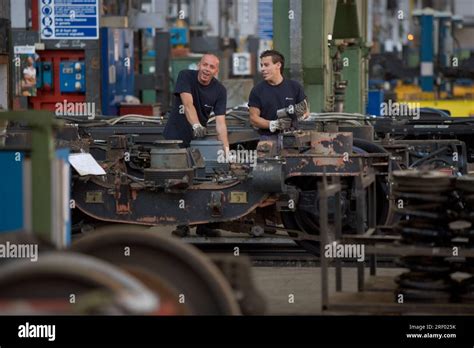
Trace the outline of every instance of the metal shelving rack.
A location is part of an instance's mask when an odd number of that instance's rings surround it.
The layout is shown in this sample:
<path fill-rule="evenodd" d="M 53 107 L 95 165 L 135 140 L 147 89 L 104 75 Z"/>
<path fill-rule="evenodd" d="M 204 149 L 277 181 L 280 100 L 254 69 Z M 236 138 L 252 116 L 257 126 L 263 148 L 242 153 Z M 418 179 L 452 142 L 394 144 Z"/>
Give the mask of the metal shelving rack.
<path fill-rule="evenodd" d="M 369 314 L 387 315 L 420 314 L 458 315 L 474 314 L 474 304 L 439 302 L 432 303 L 396 302 L 396 285 L 394 278 L 377 276 L 377 255 L 410 256 L 453 256 L 453 249 L 446 247 L 435 247 L 401 244 L 401 237 L 397 235 L 379 235 L 375 233 L 381 229 L 375 228 L 375 176 L 356 177 L 357 199 L 358 231 L 355 235 L 341 234 L 341 214 L 340 197 L 341 187 L 337 178 L 328 184 L 326 176 L 318 186 L 320 210 L 321 270 L 322 302 L 322 313 Z M 370 275 L 366 283 L 365 274 L 366 261 L 358 262 L 357 269 L 358 292 L 342 292 L 342 263 L 340 259 L 331 260 L 324 256 L 324 247 L 329 241 L 329 232 L 332 228 L 335 232 L 335 241 L 340 244 L 365 244 L 365 256 L 369 255 Z M 333 226 L 329 226 L 328 219 L 328 197 L 335 197 L 335 222 Z M 336 290 L 334 294 L 329 295 L 329 265 L 334 262 L 336 275 L 335 279 Z M 474 257 L 474 248 L 465 249 L 459 248 L 458 257 Z M 368 229 L 364 231 L 364 222 L 360 223 L 366 207 L 368 207 Z"/>

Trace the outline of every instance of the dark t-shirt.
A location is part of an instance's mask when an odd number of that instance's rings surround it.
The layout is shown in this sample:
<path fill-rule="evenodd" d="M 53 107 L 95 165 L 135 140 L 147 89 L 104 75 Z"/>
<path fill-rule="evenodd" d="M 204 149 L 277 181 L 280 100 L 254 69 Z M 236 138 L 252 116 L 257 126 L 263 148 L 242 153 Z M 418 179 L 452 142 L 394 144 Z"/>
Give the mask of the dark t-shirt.
<path fill-rule="evenodd" d="M 187 120 L 181 100 L 180 93 L 190 93 L 193 98 L 193 104 L 196 110 L 200 124 L 205 127 L 212 111 L 216 115 L 225 115 L 226 111 L 226 105 L 227 97 L 225 88 L 217 79 L 213 78 L 209 85 L 205 86 L 198 82 L 198 71 L 194 70 L 182 70 L 178 76 L 174 93 L 174 99 L 173 106 L 163 133 L 164 138 L 170 140 L 182 140 L 184 146 L 188 147 L 193 137 L 192 127 Z"/>
<path fill-rule="evenodd" d="M 278 118 L 276 113 L 278 109 L 289 107 L 291 105 L 295 105 L 303 101 L 305 98 L 303 87 L 296 81 L 287 79 L 284 79 L 280 84 L 275 86 L 271 85 L 265 81 L 262 81 L 253 88 L 249 96 L 249 101 L 248 106 L 260 109 L 260 116 L 265 119 L 270 120 L 275 120 Z M 259 129 L 259 133 L 262 135 L 270 135 L 275 134 L 266 129 Z"/>

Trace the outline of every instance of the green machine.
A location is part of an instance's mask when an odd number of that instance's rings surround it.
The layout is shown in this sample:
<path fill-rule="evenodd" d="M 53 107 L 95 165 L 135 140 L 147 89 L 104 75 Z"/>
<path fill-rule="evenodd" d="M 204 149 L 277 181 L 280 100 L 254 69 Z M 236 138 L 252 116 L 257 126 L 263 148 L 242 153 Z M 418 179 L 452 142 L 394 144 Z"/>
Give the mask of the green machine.
<path fill-rule="evenodd" d="M 170 87 L 170 91 L 174 91 L 176 81 L 178 77 L 180 71 L 186 69 L 197 70 L 198 63 L 199 63 L 203 55 L 197 55 L 193 56 L 183 57 L 178 57 L 170 59 L 171 70 Z"/>
<path fill-rule="evenodd" d="M 39 238 L 53 243 L 60 248 L 70 244 L 70 222 L 69 209 L 63 206 L 69 207 L 69 188 L 70 184 L 68 156 L 70 150 L 55 148 L 53 129 L 62 125 L 62 121 L 55 119 L 53 112 L 41 111 L 9 111 L 0 113 L 0 120 L 26 122 L 31 130 L 31 147 L 1 147 L 0 151 L 5 154 L 12 153 L 16 155 L 12 160 L 24 167 L 23 172 L 27 171 L 27 183 L 24 179 L 22 191 L 12 193 L 26 197 L 31 195 L 31 216 L 25 216 L 26 221 L 31 221 L 31 226 L 20 224 L 19 228 L 23 230 L 30 230 Z M 4 170 L 8 170 L 14 163 L 3 162 L 2 166 Z M 27 213 L 29 204 L 24 200 L 21 209 Z M 13 178 L 12 181 L 4 181 L 1 185 L 14 185 Z M 9 197 L 1 197 L 8 204 Z M 26 165 L 26 157 L 31 165 Z"/>
<path fill-rule="evenodd" d="M 153 56 L 145 56 L 142 60 L 142 66 L 141 64 L 142 69 L 141 73 L 145 75 L 151 74 L 150 75 L 154 74 L 155 68 L 155 57 Z M 145 104 L 155 104 L 156 102 L 156 91 L 152 89 L 146 89 L 142 91 L 142 102 Z"/>
<path fill-rule="evenodd" d="M 176 80 L 180 71 L 185 69 L 189 69 L 196 70 L 202 55 L 194 55 L 196 56 L 180 57 L 170 59 L 170 83 L 169 87 L 171 92 L 175 91 L 174 90 Z M 146 56 L 142 59 L 141 70 L 143 75 L 154 74 L 155 66 L 155 56 Z M 146 104 L 156 104 L 156 91 L 152 89 L 146 89 L 142 91 L 142 102 Z"/>
<path fill-rule="evenodd" d="M 368 76 L 368 49 L 365 39 L 367 31 L 367 21 L 368 5 L 366 1 L 346 0 L 324 0 L 320 1 L 304 0 L 280 0 L 273 3 L 274 47 L 285 55 L 287 63 L 285 69 L 285 76 L 298 80 L 303 84 L 312 112 L 335 111 L 336 105 L 343 98 L 343 112 L 364 113 L 367 98 Z M 341 97 L 341 81 L 346 81 L 346 87 Z M 338 72 L 337 67 L 342 68 Z"/>

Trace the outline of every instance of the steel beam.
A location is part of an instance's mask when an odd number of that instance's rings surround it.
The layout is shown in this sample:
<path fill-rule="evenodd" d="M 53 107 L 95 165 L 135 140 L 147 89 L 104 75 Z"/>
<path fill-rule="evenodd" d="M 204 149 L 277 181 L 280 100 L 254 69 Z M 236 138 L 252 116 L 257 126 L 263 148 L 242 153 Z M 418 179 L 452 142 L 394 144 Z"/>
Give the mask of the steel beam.
<path fill-rule="evenodd" d="M 327 1 L 320 1 L 302 0 L 302 14 L 303 18 L 302 22 L 303 28 L 302 33 L 303 37 L 302 48 L 304 89 L 309 101 L 311 111 L 316 112 L 324 111 L 326 99 L 329 93 L 329 88 L 325 87 L 326 80 L 329 80 L 330 76 L 326 68 L 328 54 L 327 35 L 327 26 L 329 14 Z"/>
<path fill-rule="evenodd" d="M 289 16 L 290 4 L 290 0 L 279 0 L 277 1 L 273 1 L 273 33 L 274 31 L 273 42 L 274 48 L 280 52 L 286 57 L 290 57 L 290 21 Z M 291 76 L 290 71 L 290 66 L 286 63 L 284 70 L 284 76 L 289 78 Z"/>
<path fill-rule="evenodd" d="M 284 70 L 285 76 L 302 82 L 312 111 L 319 112 L 324 111 L 326 98 L 329 94 L 329 84 L 330 72 L 327 68 L 328 64 L 328 49 L 327 45 L 328 23 L 332 23 L 330 14 L 332 6 L 331 2 L 325 1 L 297 0 L 277 0 L 273 4 L 274 48 L 279 51 L 286 57 L 288 62 Z"/>
<path fill-rule="evenodd" d="M 292 79 L 293 79 L 303 84 L 303 69 L 302 62 L 303 64 L 302 51 L 302 30 L 303 32 L 302 23 L 303 18 L 302 13 L 302 0 L 290 0 L 290 8 L 291 13 L 289 14 L 290 24 L 290 50 L 289 63 L 291 75 Z"/>
<path fill-rule="evenodd" d="M 364 104 L 366 90 L 363 88 L 365 75 L 364 72 L 364 61 L 363 52 L 358 44 L 349 46 L 345 49 L 341 56 L 342 56 L 344 67 L 342 71 L 342 79 L 349 82 L 345 91 L 344 112 L 353 113 L 365 113 L 365 102 Z"/>

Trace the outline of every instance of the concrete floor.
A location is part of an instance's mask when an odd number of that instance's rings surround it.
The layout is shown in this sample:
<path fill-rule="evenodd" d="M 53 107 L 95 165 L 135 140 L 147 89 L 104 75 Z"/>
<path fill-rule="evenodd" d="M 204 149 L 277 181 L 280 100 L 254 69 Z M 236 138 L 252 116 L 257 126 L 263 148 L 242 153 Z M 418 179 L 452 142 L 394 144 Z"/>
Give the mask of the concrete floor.
<path fill-rule="evenodd" d="M 255 285 L 261 292 L 266 301 L 267 308 L 266 315 L 321 315 L 321 271 L 320 267 L 252 267 L 252 276 Z M 353 292 L 357 292 L 357 270 L 354 266 L 349 268 L 344 267 L 342 281 L 343 287 L 343 291 Z M 394 277 L 404 271 L 392 268 L 377 268 L 377 275 Z M 329 295 L 335 293 L 335 272 L 334 268 L 330 268 L 329 275 Z M 160 227 L 160 233 L 170 234 L 174 227 Z M 221 230 L 221 236 L 235 236 L 235 233 L 228 233 Z M 369 269 L 366 268 L 365 277 L 369 278 Z M 194 236 L 194 228 L 190 231 Z"/>
<path fill-rule="evenodd" d="M 257 289 L 266 301 L 266 315 L 317 315 L 344 314 L 353 315 L 374 313 L 369 310 L 364 313 L 354 310 L 341 312 L 341 310 L 322 312 L 321 288 L 321 268 L 313 263 L 296 266 L 295 266 L 273 267 L 253 266 L 251 277 Z M 390 298 L 381 297 L 377 294 L 392 296 L 396 286 L 393 281 L 396 276 L 406 271 L 405 269 L 377 267 L 377 282 L 370 281 L 373 292 L 357 293 L 357 269 L 352 265 L 343 267 L 342 280 L 342 293 L 335 292 L 335 270 L 333 266 L 329 270 L 329 297 L 337 295 L 338 301 L 331 300 L 331 304 L 358 303 L 359 307 L 358 311 L 365 309 L 364 302 L 373 303 L 375 297 L 380 297 L 378 303 L 393 303 Z M 173 227 L 156 227 L 151 229 L 163 235 L 171 234 Z M 236 236 L 236 234 L 222 231 L 222 237 Z M 365 272 L 366 282 L 370 276 L 367 266 Z M 195 236 L 195 232 L 193 228 L 190 235 Z M 357 296 L 350 295 L 357 294 Z"/>
<path fill-rule="evenodd" d="M 319 267 L 253 267 L 253 276 L 256 286 L 262 293 L 267 301 L 267 315 L 321 315 L 321 273 Z M 357 291 L 357 272 L 356 268 L 344 268 L 342 277 L 343 291 L 348 291 L 353 292 Z M 391 268 L 377 268 L 377 275 L 386 276 L 396 276 L 403 270 Z M 335 272 L 333 267 L 329 272 L 329 294 L 335 293 Z M 294 302 L 290 304 L 290 295 L 293 295 Z M 369 271 L 366 268 L 366 279 L 369 275 Z"/>

